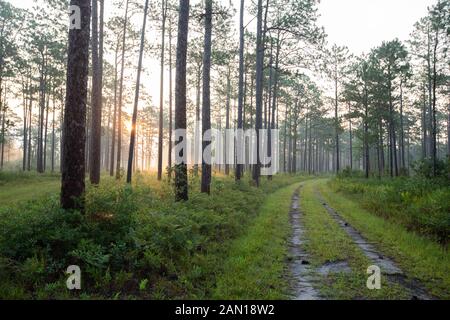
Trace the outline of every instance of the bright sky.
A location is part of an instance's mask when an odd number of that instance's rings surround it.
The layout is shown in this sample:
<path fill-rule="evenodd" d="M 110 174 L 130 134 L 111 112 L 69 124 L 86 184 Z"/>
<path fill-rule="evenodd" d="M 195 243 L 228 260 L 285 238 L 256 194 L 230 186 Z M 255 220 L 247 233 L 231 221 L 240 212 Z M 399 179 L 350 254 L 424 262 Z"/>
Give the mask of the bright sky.
<path fill-rule="evenodd" d="M 348 46 L 352 52 L 357 53 L 367 52 L 372 48 L 378 45 L 384 40 L 391 40 L 397 37 L 401 40 L 406 40 L 412 29 L 413 24 L 426 14 L 427 7 L 435 3 L 435 0 L 321 0 L 319 7 L 321 16 L 320 23 L 324 26 L 329 37 L 329 42 Z M 19 7 L 31 7 L 33 2 L 32 0 L 5 0 Z M 239 8 L 239 0 L 233 0 L 235 8 Z"/>
<path fill-rule="evenodd" d="M 434 0 L 321 0 L 319 7 L 321 16 L 320 23 L 325 27 L 329 42 L 348 46 L 351 51 L 356 54 L 360 54 L 364 52 L 368 52 L 374 47 L 379 45 L 384 40 L 391 40 L 397 37 L 401 40 L 406 40 L 413 29 L 413 24 L 427 14 L 427 7 L 432 5 L 437 2 Z"/>
<path fill-rule="evenodd" d="M 320 0 L 319 11 L 321 16 L 320 22 L 325 28 L 329 42 L 348 46 L 353 53 L 358 54 L 369 51 L 374 47 L 379 45 L 383 40 L 391 40 L 397 37 L 401 40 L 406 40 L 413 29 L 413 24 L 426 14 L 427 8 L 437 2 L 434 0 Z M 30 8 L 33 4 L 33 0 L 6 0 L 16 6 L 26 8 Z M 239 8 L 239 0 L 233 0 L 235 8 Z M 230 0 L 222 0 L 221 1 L 227 2 Z M 108 16 L 108 8 L 106 8 L 107 14 Z M 245 1 L 249 4 L 249 0 Z"/>

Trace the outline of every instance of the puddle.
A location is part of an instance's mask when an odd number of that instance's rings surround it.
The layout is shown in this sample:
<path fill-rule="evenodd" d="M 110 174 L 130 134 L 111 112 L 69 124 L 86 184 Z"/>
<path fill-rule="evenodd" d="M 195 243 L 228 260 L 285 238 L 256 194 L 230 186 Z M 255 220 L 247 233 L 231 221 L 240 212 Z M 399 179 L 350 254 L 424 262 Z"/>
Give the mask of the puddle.
<path fill-rule="evenodd" d="M 323 265 L 317 269 L 317 271 L 320 275 L 325 276 L 326 276 L 333 273 L 348 273 L 352 272 L 350 267 L 346 261 L 340 261 L 338 262 L 329 262 Z"/>

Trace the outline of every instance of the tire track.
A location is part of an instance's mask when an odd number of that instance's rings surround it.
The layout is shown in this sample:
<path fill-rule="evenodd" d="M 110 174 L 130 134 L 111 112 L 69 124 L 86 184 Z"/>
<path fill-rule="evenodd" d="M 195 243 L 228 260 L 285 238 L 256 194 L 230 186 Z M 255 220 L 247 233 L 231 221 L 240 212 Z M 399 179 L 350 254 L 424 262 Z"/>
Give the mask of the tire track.
<path fill-rule="evenodd" d="M 321 298 L 319 294 L 312 284 L 317 280 L 313 277 L 314 271 L 309 262 L 310 260 L 309 255 L 302 247 L 305 241 L 304 230 L 302 223 L 302 214 L 299 205 L 299 192 L 300 188 L 296 190 L 292 198 L 290 216 L 291 224 L 293 228 L 293 232 L 290 241 L 290 253 L 291 257 L 290 266 L 291 273 L 294 278 L 293 281 L 293 300 L 320 300 Z"/>
<path fill-rule="evenodd" d="M 408 278 L 401 269 L 394 261 L 380 253 L 373 244 L 369 242 L 355 229 L 348 223 L 326 202 L 321 194 L 317 191 L 317 197 L 327 211 L 344 231 L 345 231 L 357 246 L 361 249 L 364 254 L 372 263 L 380 268 L 382 273 L 387 277 L 388 281 L 402 285 L 408 291 L 411 296 L 411 299 L 428 300 L 433 299 L 423 287 L 415 280 Z"/>

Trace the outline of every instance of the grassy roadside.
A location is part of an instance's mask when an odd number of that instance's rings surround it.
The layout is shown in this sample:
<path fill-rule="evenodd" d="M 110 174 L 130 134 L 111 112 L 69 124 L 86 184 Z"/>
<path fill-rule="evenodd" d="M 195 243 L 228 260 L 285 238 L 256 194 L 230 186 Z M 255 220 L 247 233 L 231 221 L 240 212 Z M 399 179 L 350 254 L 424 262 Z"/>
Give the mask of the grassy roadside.
<path fill-rule="evenodd" d="M 439 298 L 450 299 L 450 254 L 444 248 L 433 241 L 420 236 L 412 232 L 407 231 L 404 226 L 392 223 L 372 214 L 361 208 L 361 206 L 347 197 L 339 193 L 335 193 L 326 182 L 326 180 L 321 180 L 316 183 L 326 200 L 333 207 L 355 228 L 368 240 L 378 244 L 379 249 L 383 251 L 394 259 L 407 275 L 417 278 L 427 287 L 432 294 Z"/>
<path fill-rule="evenodd" d="M 292 194 L 299 187 L 298 183 L 273 193 L 268 197 L 260 210 L 260 214 L 256 218 L 246 234 L 234 241 L 228 254 L 229 258 L 224 263 L 224 272 L 218 276 L 217 286 L 212 298 L 221 299 L 281 299 L 286 298 L 288 283 L 284 276 L 287 251 L 286 242 L 291 230 L 289 222 L 289 212 Z"/>
<path fill-rule="evenodd" d="M 60 188 L 60 176 L 57 174 L 44 174 L 40 175 L 36 173 L 14 173 L 2 172 L 0 175 L 0 206 L 8 206 L 12 205 L 33 199 L 41 198 L 51 194 L 54 194 L 58 192 Z"/>
<path fill-rule="evenodd" d="M 323 296 L 329 299 L 398 299 L 407 298 L 402 289 L 398 285 L 382 283 L 382 290 L 369 290 L 366 286 L 367 277 L 366 270 L 371 264 L 358 247 L 353 242 L 349 236 L 338 225 L 325 209 L 317 197 L 316 190 L 319 185 L 322 185 L 325 180 L 313 180 L 305 183 L 301 191 L 300 204 L 301 209 L 304 215 L 305 236 L 308 241 L 305 246 L 305 250 L 309 253 L 312 259 L 311 263 L 317 268 L 325 264 L 340 262 L 347 263 L 351 270 L 347 272 L 333 272 L 319 277 L 320 279 L 318 289 Z"/>

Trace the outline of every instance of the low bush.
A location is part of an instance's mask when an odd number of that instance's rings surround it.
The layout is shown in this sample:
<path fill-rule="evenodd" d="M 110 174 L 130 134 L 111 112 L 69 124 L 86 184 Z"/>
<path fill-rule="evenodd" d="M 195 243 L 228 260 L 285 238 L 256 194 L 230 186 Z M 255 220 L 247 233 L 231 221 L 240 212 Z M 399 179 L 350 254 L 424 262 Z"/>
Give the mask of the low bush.
<path fill-rule="evenodd" d="M 342 178 L 334 179 L 331 183 L 334 189 L 358 197 L 363 207 L 378 215 L 404 225 L 409 229 L 433 238 L 437 241 L 445 245 L 449 244 L 450 228 L 450 182 L 444 175 L 436 178 L 427 178 L 423 175 L 418 175 L 411 177 L 401 177 L 394 179 L 368 179 Z"/>
<path fill-rule="evenodd" d="M 275 176 L 272 181 L 263 181 L 260 188 L 254 188 L 247 180 L 236 184 L 232 178 L 218 178 L 214 180 L 212 195 L 208 196 L 195 191 L 191 192 L 189 201 L 182 203 L 174 203 L 167 184 L 153 188 L 154 182 L 143 176 L 137 176 L 133 188 L 108 179 L 99 186 L 88 188 L 86 195 L 86 214 L 65 211 L 59 208 L 59 201 L 57 196 L 0 209 L 0 298 L 7 299 L 33 298 L 38 299 L 95 298 L 120 299 L 149 298 L 153 299 L 174 298 L 209 298 L 215 285 L 215 276 L 220 270 L 231 240 L 242 234 L 256 215 L 267 194 L 299 180 L 296 176 Z M 82 290 L 74 292 L 67 291 L 65 270 L 70 265 L 79 265 L 82 272 Z M 198 181 L 193 181 L 192 185 L 197 191 Z"/>

